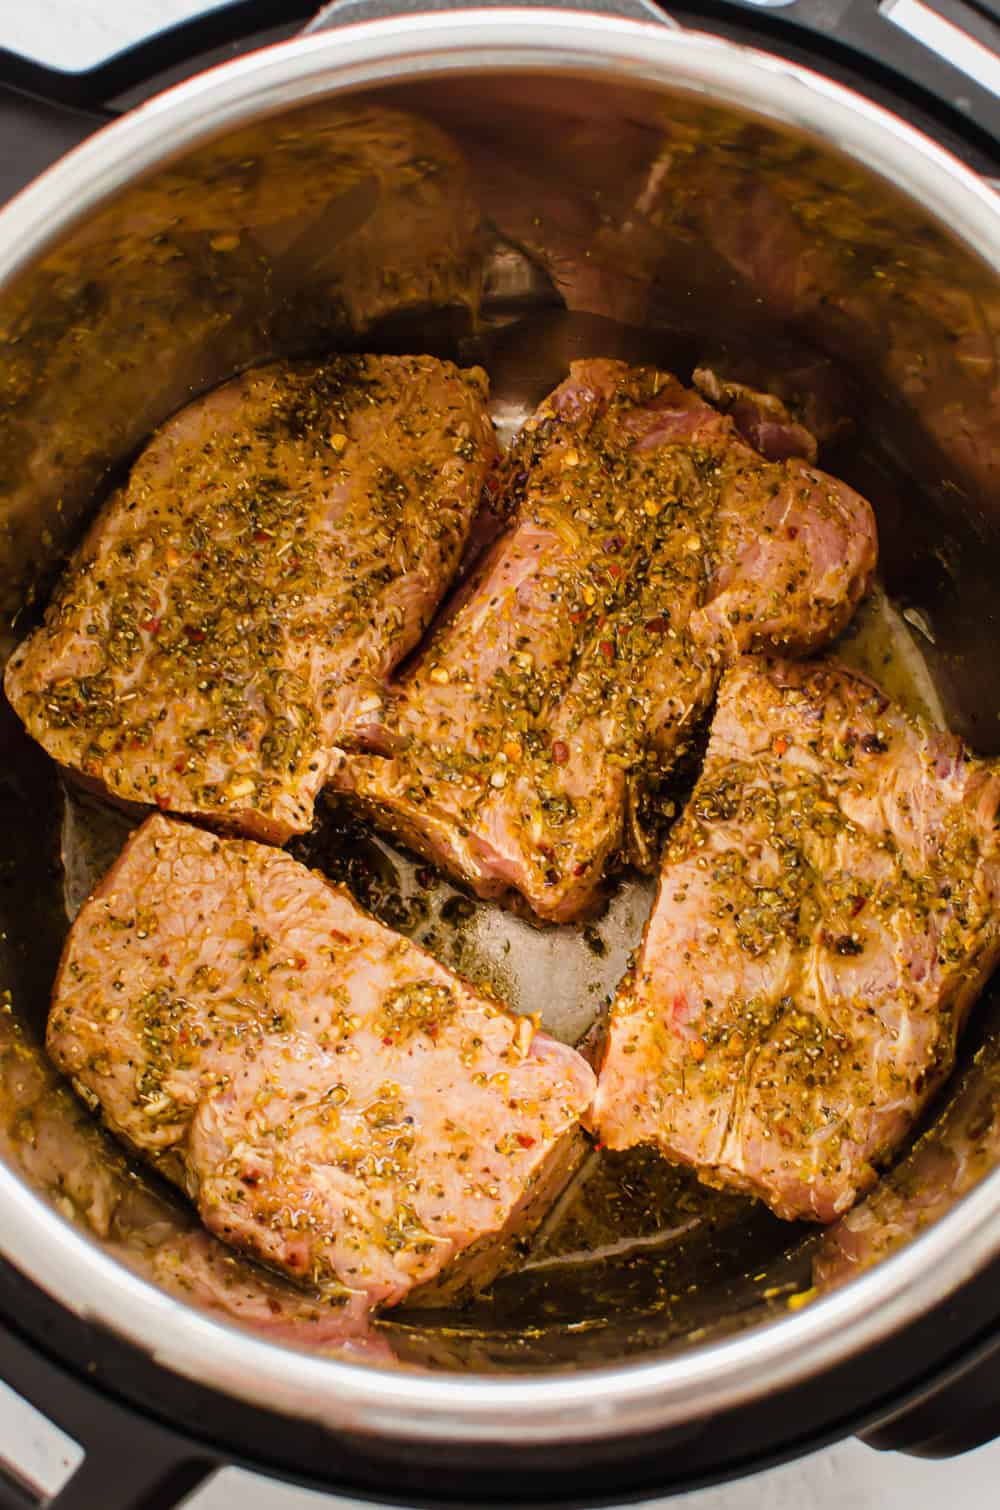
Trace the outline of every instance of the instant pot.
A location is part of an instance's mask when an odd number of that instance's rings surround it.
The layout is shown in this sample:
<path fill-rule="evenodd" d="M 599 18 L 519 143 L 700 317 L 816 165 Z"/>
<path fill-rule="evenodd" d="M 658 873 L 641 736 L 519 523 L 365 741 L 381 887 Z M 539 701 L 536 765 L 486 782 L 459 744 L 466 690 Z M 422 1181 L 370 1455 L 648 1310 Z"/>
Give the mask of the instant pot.
<path fill-rule="evenodd" d="M 993 0 L 793 0 L 789 5 L 716 2 L 665 13 L 643 0 L 612 0 L 599 13 L 552 5 L 454 10 L 436 3 L 342 0 L 315 17 L 282 5 L 229 5 L 83 75 L 62 75 L 2 56 L 0 217 L 0 596 L 7 649 L 31 620 L 90 509 L 153 428 L 185 400 L 258 360 L 326 348 L 431 351 L 488 366 L 499 419 L 536 401 L 578 355 L 634 355 L 680 372 L 708 359 L 832 414 L 824 463 L 870 496 L 879 514 L 884 587 L 921 648 L 947 720 L 984 754 L 1000 754 L 1000 254 L 998 23 Z M 656 1265 L 639 1261 L 467 1316 L 390 1319 L 373 1352 L 334 1355 L 259 1321 L 285 1304 L 274 1281 L 231 1259 L 216 1293 L 189 1285 L 183 1255 L 202 1239 L 177 1201 L 117 1154 L 45 1063 L 40 1036 L 61 935 L 66 823 L 54 774 L 8 719 L 0 719 L 0 1375 L 86 1450 L 82 1465 L 51 1503 L 61 1510 L 167 1510 L 220 1465 L 234 1463 L 342 1494 L 405 1505 L 607 1504 L 672 1493 L 761 1468 L 854 1432 L 876 1447 L 947 1457 L 1000 1433 L 1000 990 L 989 990 L 975 1013 L 956 1075 L 880 1187 L 831 1229 L 806 1231 L 750 1216 Z M 0 1503 L 27 1506 L 34 1496 L 11 1480 Z"/>

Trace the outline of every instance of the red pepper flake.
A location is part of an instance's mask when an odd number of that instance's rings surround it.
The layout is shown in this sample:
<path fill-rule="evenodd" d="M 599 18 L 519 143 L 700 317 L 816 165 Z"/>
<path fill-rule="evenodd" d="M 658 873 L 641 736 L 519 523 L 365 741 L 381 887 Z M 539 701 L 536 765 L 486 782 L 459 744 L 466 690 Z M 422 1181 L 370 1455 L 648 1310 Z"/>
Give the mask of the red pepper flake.
<path fill-rule="evenodd" d="M 295 966 L 298 971 L 304 971 L 307 967 L 308 962 L 306 957 L 303 955 L 298 955 L 295 959 Z"/>
<path fill-rule="evenodd" d="M 610 640 L 602 640 L 599 644 L 599 651 L 606 661 L 611 662 L 615 660 L 615 648 L 613 644 Z"/>
<path fill-rule="evenodd" d="M 575 877 L 581 877 L 587 872 L 587 866 L 586 862 L 579 862 L 574 868 L 573 873 Z"/>
<path fill-rule="evenodd" d="M 206 637 L 204 630 L 192 625 L 185 625 L 185 634 L 192 643 L 200 643 L 204 641 Z"/>
<path fill-rule="evenodd" d="M 154 635 L 158 633 L 161 627 L 162 622 L 160 618 L 154 616 L 141 623 L 140 627 L 145 630 Z"/>
<path fill-rule="evenodd" d="M 570 753 L 568 745 L 563 740 L 555 740 L 552 745 L 552 757 L 555 764 L 559 765 L 563 765 L 568 762 Z"/>
<path fill-rule="evenodd" d="M 382 1040 L 382 1044 L 387 1047 L 391 1047 L 393 1042 L 392 1038 L 389 1036 L 384 1036 Z"/>
<path fill-rule="evenodd" d="M 851 916 L 856 917 L 864 907 L 866 898 L 859 896 L 851 899 Z"/>
<path fill-rule="evenodd" d="M 775 737 L 772 743 L 772 748 L 775 754 L 779 756 L 783 756 L 789 748 L 789 741 L 785 736 L 780 735 Z"/>
<path fill-rule="evenodd" d="M 330 937 L 335 941 L 342 944 L 347 944 L 351 942 L 350 936 L 339 930 L 335 929 L 330 929 Z"/>
<path fill-rule="evenodd" d="M 609 575 L 612 579 L 617 580 L 621 578 L 623 574 L 623 568 L 620 563 L 613 562 L 608 565 L 607 570 Z"/>
<path fill-rule="evenodd" d="M 586 611 L 582 610 L 574 610 L 569 614 L 570 621 L 575 624 L 579 624 L 585 620 L 587 616 Z"/>
<path fill-rule="evenodd" d="M 252 540 L 256 543 L 263 543 L 273 538 L 272 533 L 262 529 L 258 529 L 253 532 Z"/>
<path fill-rule="evenodd" d="M 653 633 L 666 633 L 669 629 L 670 625 L 668 617 L 662 615 L 647 621 L 645 625 L 647 631 Z"/>
<path fill-rule="evenodd" d="M 523 1148 L 527 1149 L 535 1146 L 535 1138 L 525 1133 L 517 1133 L 517 1143 Z"/>
<path fill-rule="evenodd" d="M 164 810 L 169 806 L 168 799 L 165 793 L 159 792 L 155 794 L 155 801 L 156 805 L 159 809 Z"/>
<path fill-rule="evenodd" d="M 179 774 L 183 774 L 188 769 L 188 757 L 182 754 L 176 758 L 173 764 L 173 770 Z"/>

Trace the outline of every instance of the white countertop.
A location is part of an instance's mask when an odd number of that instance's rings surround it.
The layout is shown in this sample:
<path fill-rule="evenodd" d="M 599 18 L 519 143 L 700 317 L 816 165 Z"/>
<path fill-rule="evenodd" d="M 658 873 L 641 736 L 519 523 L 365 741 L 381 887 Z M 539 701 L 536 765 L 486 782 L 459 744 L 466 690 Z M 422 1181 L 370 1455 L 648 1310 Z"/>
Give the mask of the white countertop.
<path fill-rule="evenodd" d="M 898 1510 L 996 1510 L 1000 1500 L 1000 1441 L 954 1461 L 930 1462 L 876 1453 L 850 1440 L 805 1459 L 740 1482 L 683 1496 L 669 1501 L 670 1510 Z M 229 0 L 0 0 L 0 44 L 24 52 L 56 68 L 86 68 L 153 30 Z M 235 1470 L 225 1470 L 185 1503 L 185 1510 L 351 1510 L 371 1510 L 370 1506 L 295 1489 Z M 0 1461 L 21 1462 L 29 1443 L 35 1473 L 50 1495 L 63 1483 L 72 1466 L 72 1454 L 40 1422 L 25 1432 L 25 1416 L 0 1388 Z"/>
<path fill-rule="evenodd" d="M 162 29 L 200 13 L 229 4 L 232 0 L 0 0 L 0 44 L 49 66 L 74 71 L 95 67 L 110 55 Z"/>

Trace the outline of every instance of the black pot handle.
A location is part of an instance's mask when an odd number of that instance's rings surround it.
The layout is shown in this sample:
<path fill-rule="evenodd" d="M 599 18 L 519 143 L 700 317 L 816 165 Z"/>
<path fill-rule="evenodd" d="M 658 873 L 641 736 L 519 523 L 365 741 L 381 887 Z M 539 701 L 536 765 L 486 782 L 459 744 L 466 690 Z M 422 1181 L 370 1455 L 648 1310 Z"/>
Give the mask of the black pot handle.
<path fill-rule="evenodd" d="M 877 1450 L 902 1452 L 917 1457 L 937 1459 L 953 1457 L 986 1444 L 1000 1435 L 1000 1335 L 995 1334 L 981 1345 L 971 1359 L 965 1358 L 951 1373 L 937 1379 L 885 1419 L 860 1434 L 860 1439 Z"/>
<path fill-rule="evenodd" d="M 2 1374 L 5 1382 L 85 1450 L 85 1456 L 70 1477 L 45 1504 L 47 1510 L 172 1510 L 225 1463 L 220 1457 L 119 1402 L 91 1379 L 83 1379 L 52 1360 L 38 1343 L 26 1341 L 8 1324 L 2 1330 Z M 39 1485 L 21 1485 L 0 1473 L 0 1510 L 37 1510 Z"/>
<path fill-rule="evenodd" d="M 883 79 L 893 94 L 893 108 L 899 110 L 898 98 L 910 99 L 918 110 L 932 104 L 943 109 L 942 119 L 981 139 L 985 149 L 996 157 L 1000 149 L 1000 97 L 995 91 L 995 70 L 1000 69 L 1000 13 L 995 0 L 694 0 L 680 0 L 682 9 L 690 8 L 692 25 L 702 17 L 751 21 L 758 45 L 791 43 L 807 64 L 823 66 L 819 61 L 855 63 L 860 58 L 874 80 Z"/>
<path fill-rule="evenodd" d="M 25 95 L 0 83 L 0 142 L 4 143 L 0 156 L 0 206 L 49 166 L 112 118 L 107 112 L 94 110 L 87 111 L 31 95 Z"/>

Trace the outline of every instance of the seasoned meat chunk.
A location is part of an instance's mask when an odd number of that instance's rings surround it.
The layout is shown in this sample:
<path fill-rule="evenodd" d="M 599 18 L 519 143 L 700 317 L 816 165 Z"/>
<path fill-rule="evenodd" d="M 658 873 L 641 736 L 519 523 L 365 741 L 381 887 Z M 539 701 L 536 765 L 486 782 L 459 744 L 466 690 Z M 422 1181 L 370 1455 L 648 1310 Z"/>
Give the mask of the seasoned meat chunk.
<path fill-rule="evenodd" d="M 874 520 L 868 504 L 848 488 L 796 458 L 769 464 L 741 438 L 732 421 L 663 372 L 596 359 L 578 364 L 523 429 L 503 474 L 511 522 L 452 604 L 408 675 L 364 735 L 372 753 L 352 753 L 330 778 L 376 819 L 489 898 L 519 893 L 540 918 L 573 920 L 593 909 L 607 865 L 623 848 L 642 861 L 645 837 L 635 815 L 643 787 L 671 769 L 728 664 L 746 649 L 776 647 L 807 652 L 841 629 L 868 585 L 877 555 Z"/>
<path fill-rule="evenodd" d="M 703 774 L 669 842 L 655 903 L 637 962 L 614 1003 L 593 1118 L 602 1140 L 611 1149 L 654 1142 L 668 1158 L 693 1166 L 707 1182 L 755 1193 L 783 1217 L 831 1221 L 867 1188 L 952 1066 L 960 1028 L 1000 952 L 1000 851 L 996 831 L 1000 778 L 994 765 L 969 756 L 958 739 L 907 717 L 872 683 L 831 664 L 803 665 L 747 658 L 723 678 Z"/>
<path fill-rule="evenodd" d="M 46 1040 L 53 1059 L 117 1134 L 189 1194 L 209 1230 L 231 1245 L 344 1303 L 396 1304 L 468 1251 L 478 1284 L 491 1278 L 511 1237 L 545 1192 L 570 1173 L 577 1121 L 590 1104 L 595 1080 L 585 1060 L 360 911 L 349 896 L 277 849 L 230 839 L 155 814 L 138 830 L 71 928 L 56 984 Z"/>
<path fill-rule="evenodd" d="M 102 511 L 65 575 L 42 626 L 12 655 L 5 678 L 7 694 L 29 731 L 55 759 L 125 799 L 220 822 L 237 831 L 279 841 L 308 828 L 334 745 L 365 711 L 383 677 L 417 641 L 457 564 L 495 451 L 481 374 L 426 357 L 334 357 L 322 362 L 284 363 L 253 370 L 186 408 L 158 432 L 137 460 L 127 482 Z"/>
<path fill-rule="evenodd" d="M 360 912 L 348 895 L 280 851 L 241 840 L 226 840 L 156 814 L 141 827 L 69 932 L 47 1026 L 49 1054 L 116 1133 L 192 1197 L 206 1227 L 235 1247 L 331 1295 L 394 1306 L 468 1250 L 480 1283 L 495 1273 L 503 1245 L 542 1193 L 569 1173 L 577 1121 L 591 1101 L 595 1077 L 580 1055 L 465 983 L 421 950 Z"/>

